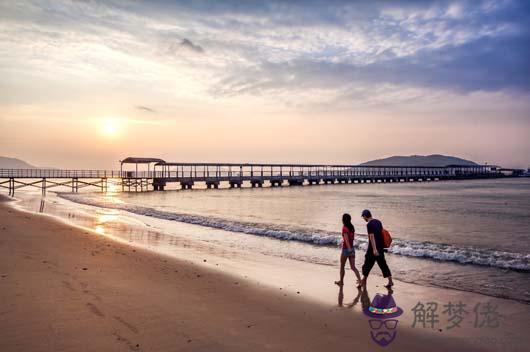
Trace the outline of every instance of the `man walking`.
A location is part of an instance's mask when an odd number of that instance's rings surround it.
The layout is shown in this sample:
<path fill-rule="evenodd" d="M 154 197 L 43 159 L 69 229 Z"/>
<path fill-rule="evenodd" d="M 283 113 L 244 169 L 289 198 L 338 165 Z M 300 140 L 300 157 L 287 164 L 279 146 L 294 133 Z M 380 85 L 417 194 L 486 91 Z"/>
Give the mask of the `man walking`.
<path fill-rule="evenodd" d="M 366 286 L 367 277 L 376 261 L 383 274 L 383 277 L 388 278 L 388 283 L 384 286 L 388 288 L 393 286 L 392 276 L 389 268 L 386 262 L 384 254 L 384 246 L 382 230 L 384 225 L 378 220 L 372 218 L 372 213 L 368 210 L 363 210 L 362 215 L 363 219 L 367 222 L 367 232 L 369 241 L 367 251 L 365 255 L 365 261 L 362 270 L 363 278 L 361 282 L 363 286 Z"/>

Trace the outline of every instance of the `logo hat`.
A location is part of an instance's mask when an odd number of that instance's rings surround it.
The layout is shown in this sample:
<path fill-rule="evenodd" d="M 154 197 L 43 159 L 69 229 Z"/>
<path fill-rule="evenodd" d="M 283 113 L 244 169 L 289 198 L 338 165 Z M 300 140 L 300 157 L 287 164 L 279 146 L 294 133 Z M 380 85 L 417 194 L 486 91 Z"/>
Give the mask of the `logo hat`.
<path fill-rule="evenodd" d="M 403 314 L 403 310 L 397 306 L 392 296 L 393 295 L 386 295 L 377 293 L 373 299 L 369 307 L 363 309 L 364 314 L 372 318 L 383 319 L 388 319 L 397 317 Z"/>

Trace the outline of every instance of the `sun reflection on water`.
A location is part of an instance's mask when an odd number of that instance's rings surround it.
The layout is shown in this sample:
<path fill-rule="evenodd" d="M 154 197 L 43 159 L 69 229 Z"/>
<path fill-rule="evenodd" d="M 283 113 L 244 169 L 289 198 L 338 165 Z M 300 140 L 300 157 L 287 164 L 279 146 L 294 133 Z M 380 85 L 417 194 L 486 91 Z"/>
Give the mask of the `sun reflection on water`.
<path fill-rule="evenodd" d="M 114 179 L 108 179 L 108 181 L 106 191 L 103 196 L 103 200 L 106 202 L 116 204 L 120 204 L 124 203 L 123 201 L 117 198 L 117 196 L 121 189 L 120 188 L 119 181 Z"/>
<path fill-rule="evenodd" d="M 105 210 L 98 211 L 97 214 L 96 224 L 95 228 L 95 232 L 102 235 L 106 233 L 106 227 L 108 227 L 108 223 L 117 221 L 119 217 L 119 213 L 117 210 L 107 209 L 103 209 Z"/>

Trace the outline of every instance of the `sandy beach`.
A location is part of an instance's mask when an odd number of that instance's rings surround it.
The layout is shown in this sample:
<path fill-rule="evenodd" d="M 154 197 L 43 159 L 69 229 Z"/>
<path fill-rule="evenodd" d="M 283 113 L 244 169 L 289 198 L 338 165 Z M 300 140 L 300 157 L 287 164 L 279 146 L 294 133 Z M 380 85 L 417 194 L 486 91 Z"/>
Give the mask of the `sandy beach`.
<path fill-rule="evenodd" d="M 297 292 L 259 283 L 250 276 L 246 278 L 223 272 L 222 264 L 199 258 L 192 260 L 172 258 L 110 239 L 95 232 L 72 226 L 52 217 L 20 211 L 13 208 L 4 199 L 0 205 L 0 351 L 241 351 L 254 350 L 289 351 L 382 350 L 371 338 L 368 319 L 359 309 L 366 297 L 358 297 L 356 302 L 349 298 L 355 296 L 353 287 L 345 289 L 343 302 L 332 283 L 334 276 L 320 282 L 329 269 L 306 276 L 308 284 Z M 398 334 L 387 350 L 480 351 L 488 350 L 523 351 L 530 341 L 525 331 L 529 324 L 529 309 L 525 304 L 468 293 L 398 283 L 394 295 L 398 304 L 407 313 L 401 317 Z M 413 328 L 410 310 L 419 301 L 437 300 L 445 302 L 459 298 L 469 303 L 490 301 L 498 305 L 504 319 L 498 328 L 479 329 L 467 324 L 453 331 Z M 381 291 L 375 275 L 368 288 L 371 294 Z M 297 277 L 305 268 L 292 264 L 292 274 Z M 310 289 L 322 286 L 322 290 Z"/>
<path fill-rule="evenodd" d="M 363 351 L 431 352 L 530 352 L 530 21 L 530 1 L 380 1 L 90 0 L 0 0 L 0 352 L 240 351 L 329 352 Z"/>

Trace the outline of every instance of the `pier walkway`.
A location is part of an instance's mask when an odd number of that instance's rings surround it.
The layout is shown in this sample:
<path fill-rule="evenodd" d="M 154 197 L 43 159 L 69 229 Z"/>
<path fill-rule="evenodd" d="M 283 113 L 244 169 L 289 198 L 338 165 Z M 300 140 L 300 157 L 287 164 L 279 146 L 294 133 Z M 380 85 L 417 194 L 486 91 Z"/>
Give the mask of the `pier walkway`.
<path fill-rule="evenodd" d="M 128 157 L 120 162 L 120 170 L 68 170 L 46 169 L 0 169 L 0 188 L 9 189 L 9 196 L 14 196 L 15 190 L 26 187 L 39 188 L 44 196 L 47 189 L 58 187 L 74 192 L 86 187 L 97 187 L 104 193 L 108 190 L 109 180 L 121 191 L 164 191 L 169 184 L 174 183 L 184 189 L 190 189 L 200 182 L 208 188 L 219 188 L 222 183 L 231 188 L 271 186 L 275 187 L 287 185 L 292 186 L 346 183 L 391 183 L 421 181 L 434 181 L 506 177 L 497 167 L 487 165 L 467 166 L 452 165 L 440 167 L 396 166 L 330 165 L 304 164 L 199 163 L 189 163 L 167 162 L 161 159 Z M 134 165 L 134 170 L 128 170 L 123 167 Z"/>

